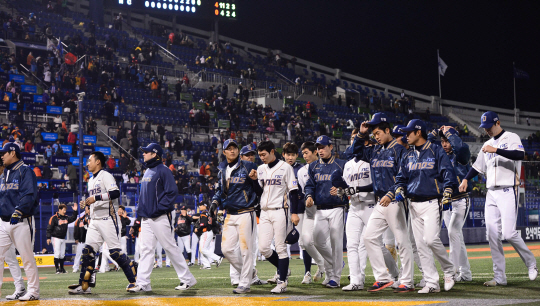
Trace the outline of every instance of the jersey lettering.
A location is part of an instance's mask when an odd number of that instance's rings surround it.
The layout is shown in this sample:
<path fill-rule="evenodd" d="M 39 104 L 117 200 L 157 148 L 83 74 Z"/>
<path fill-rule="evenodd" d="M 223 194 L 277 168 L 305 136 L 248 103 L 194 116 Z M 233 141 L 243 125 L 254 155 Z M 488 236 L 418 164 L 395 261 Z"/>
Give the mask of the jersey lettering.
<path fill-rule="evenodd" d="M 371 163 L 372 163 L 372 167 L 386 167 L 390 168 L 394 167 L 394 161 L 392 160 L 383 160 L 373 159 Z"/>
<path fill-rule="evenodd" d="M 370 172 L 368 171 L 364 171 L 360 172 L 349 175 L 349 181 L 354 182 L 352 181 L 364 179 L 369 179 L 369 176 Z"/>
<path fill-rule="evenodd" d="M 243 177 L 231 177 L 228 179 L 228 183 L 239 184 L 241 184 L 245 183 L 245 178 Z"/>
<path fill-rule="evenodd" d="M 415 163 L 411 162 L 409 164 L 408 162 L 408 167 L 409 171 L 418 170 L 430 169 L 434 169 L 435 163 L 436 162 L 419 162 Z"/>
<path fill-rule="evenodd" d="M 265 179 L 264 182 L 265 185 L 281 185 L 282 179 Z"/>
<path fill-rule="evenodd" d="M 7 184 L 1 184 L 0 187 L 0 191 L 11 190 L 18 190 L 19 188 L 19 184 L 17 183 L 9 183 Z"/>
<path fill-rule="evenodd" d="M 329 181 L 331 178 L 331 174 L 321 174 L 317 173 L 315 176 L 315 180 L 318 181 Z"/>

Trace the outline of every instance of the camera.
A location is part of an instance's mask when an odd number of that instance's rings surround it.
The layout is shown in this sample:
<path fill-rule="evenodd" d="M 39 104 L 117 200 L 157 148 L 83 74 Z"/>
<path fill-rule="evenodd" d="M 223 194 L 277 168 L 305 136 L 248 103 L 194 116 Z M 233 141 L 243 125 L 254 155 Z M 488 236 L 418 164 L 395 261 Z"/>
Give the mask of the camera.
<path fill-rule="evenodd" d="M 77 94 L 78 99 L 81 101 L 82 101 L 83 97 L 84 99 L 85 93 L 86 92 L 81 92 Z"/>

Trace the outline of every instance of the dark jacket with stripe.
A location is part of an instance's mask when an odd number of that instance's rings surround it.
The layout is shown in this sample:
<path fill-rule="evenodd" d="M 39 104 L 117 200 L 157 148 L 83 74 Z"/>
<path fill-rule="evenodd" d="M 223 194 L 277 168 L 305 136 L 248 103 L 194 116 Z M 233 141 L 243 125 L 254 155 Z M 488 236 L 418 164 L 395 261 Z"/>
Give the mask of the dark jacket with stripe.
<path fill-rule="evenodd" d="M 0 217 L 10 217 L 17 210 L 21 212 L 25 217 L 34 215 L 37 212 L 39 204 L 38 196 L 37 179 L 33 169 L 26 165 L 21 160 L 5 168 L 3 173 L 0 176 Z"/>
<path fill-rule="evenodd" d="M 67 234 L 68 224 L 74 222 L 77 218 L 77 211 L 73 211 L 71 216 L 66 215 L 62 216 L 57 213 L 50 218 L 49 223 L 47 227 L 46 234 L 46 239 L 51 239 L 51 237 L 62 239 L 65 239 Z"/>
<path fill-rule="evenodd" d="M 336 207 L 345 207 L 349 200 L 345 197 L 341 198 L 337 196 L 330 195 L 330 190 L 332 187 L 332 174 L 337 171 L 337 175 L 342 176 L 344 166 L 346 161 L 332 157 L 326 163 L 321 159 L 318 160 L 309 164 L 308 173 L 308 179 L 304 190 L 305 198 L 312 197 L 317 208 L 318 209 L 328 209 Z"/>
<path fill-rule="evenodd" d="M 158 160 L 157 163 L 147 164 L 149 167 L 146 171 L 141 181 L 141 186 L 140 199 L 137 212 L 137 216 L 145 218 L 154 218 L 171 212 L 174 208 L 174 204 L 178 195 L 178 191 L 173 174 L 169 168 L 162 164 L 161 160 Z"/>
<path fill-rule="evenodd" d="M 254 184 L 258 184 L 258 182 L 253 180 L 249 177 L 250 170 L 257 170 L 256 164 L 248 161 L 244 161 L 239 158 L 237 163 L 235 164 L 228 180 L 226 180 L 226 175 L 227 163 L 225 162 L 221 163 L 219 167 L 218 182 L 212 201 L 229 213 L 238 214 L 253 211 L 257 203 L 257 195 L 254 188 Z"/>

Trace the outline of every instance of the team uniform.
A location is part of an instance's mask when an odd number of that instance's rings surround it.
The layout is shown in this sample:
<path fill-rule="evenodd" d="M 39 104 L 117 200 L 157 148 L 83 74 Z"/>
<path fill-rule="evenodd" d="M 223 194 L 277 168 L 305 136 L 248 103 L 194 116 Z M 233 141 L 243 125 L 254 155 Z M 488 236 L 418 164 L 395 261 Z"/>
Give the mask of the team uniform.
<path fill-rule="evenodd" d="M 12 245 L 19 251 L 27 279 L 27 293 L 20 297 L 19 300 L 35 300 L 39 299 L 39 278 L 38 271 L 33 252 L 34 245 L 35 225 L 33 216 L 36 212 L 39 204 L 38 200 L 37 179 L 32 169 L 19 160 L 19 161 L 6 167 L 0 177 L 0 262 L 4 262 L 5 258 L 12 255 L 13 250 Z M 12 143 L 7 143 L 2 149 L 3 153 L 12 150 L 20 150 L 16 144 Z M 3 273 L 4 269 L 0 269 L 0 282 L 3 282 Z M 22 213 L 19 217 L 12 216 L 16 210 Z"/>
<path fill-rule="evenodd" d="M 236 271 L 240 272 L 238 288 L 232 291 L 235 293 L 245 293 L 250 291 L 250 287 L 253 278 L 256 273 L 254 266 L 254 253 L 253 249 L 256 237 L 257 229 L 255 207 L 257 204 L 257 195 L 261 192 L 259 184 L 249 177 L 249 173 L 257 167 L 254 163 L 242 160 L 238 156 L 238 159 L 229 165 L 226 161 L 220 164 L 216 192 L 212 200 L 213 204 L 218 206 L 226 211 L 226 216 L 223 227 L 222 236 L 222 252 Z M 223 147 L 225 150 L 231 142 L 237 143 L 233 140 L 227 140 Z"/>
<path fill-rule="evenodd" d="M 89 216 L 85 214 L 76 220 L 74 226 L 74 239 L 78 241 L 76 255 L 74 260 L 73 269 L 73 273 L 77 272 L 79 269 L 82 252 L 86 245 L 86 235 L 90 221 Z"/>
<path fill-rule="evenodd" d="M 263 256 L 279 270 L 280 280 L 272 293 L 282 293 L 286 291 L 288 273 L 289 259 L 287 252 L 287 245 L 285 241 L 288 234 L 293 228 L 290 218 L 289 211 L 290 202 L 298 200 L 291 198 L 299 195 L 296 193 L 290 193 L 298 189 L 298 184 L 292 167 L 287 163 L 281 160 L 276 160 L 270 163 L 259 166 L 257 171 L 259 184 L 263 189 L 260 201 L 261 212 L 259 226 L 259 250 Z M 271 244 L 273 238 L 275 246 L 275 252 L 271 248 Z"/>
<path fill-rule="evenodd" d="M 217 268 L 220 265 L 223 258 L 215 254 L 214 253 L 214 249 L 212 246 L 213 242 L 214 234 L 212 230 L 214 220 L 212 218 L 209 214 L 207 210 L 201 212 L 199 220 L 199 230 L 201 234 L 200 241 L 200 262 L 202 258 L 202 269 L 210 269 L 213 261 L 217 261 Z"/>
<path fill-rule="evenodd" d="M 114 178 L 111 174 L 103 170 L 100 170 L 88 180 L 88 190 L 89 196 L 95 197 L 96 201 L 90 205 L 90 223 L 86 235 L 86 245 L 83 251 L 80 278 L 78 284 L 69 286 L 70 293 L 77 294 L 90 293 L 90 287 L 95 287 L 95 281 L 96 251 L 99 251 L 105 242 L 108 247 L 111 259 L 116 262 L 122 268 L 124 273 L 130 284 L 135 283 L 137 273 L 133 264 L 127 255 L 121 251 L 119 220 L 116 212 L 118 205 L 119 191 Z"/>
<path fill-rule="evenodd" d="M 10 271 L 11 275 L 14 280 L 15 292 L 11 295 L 6 296 L 6 300 L 14 300 L 18 299 L 23 296 L 26 292 L 22 275 L 19 263 L 17 259 L 15 246 L 12 244 L 6 255 L 4 259 L 6 264 L 7 264 Z"/>
<path fill-rule="evenodd" d="M 128 227 L 131 223 L 131 219 L 127 217 L 119 216 L 120 220 L 121 228 L 120 240 L 121 244 L 121 249 L 123 253 L 127 254 L 127 225 Z"/>
<path fill-rule="evenodd" d="M 64 266 L 64 261 L 66 244 L 65 242 L 68 226 L 68 224 L 74 222 L 77 218 L 77 211 L 73 211 L 72 216 L 63 215 L 63 216 L 58 213 L 54 214 L 49 220 L 49 223 L 46 230 L 46 238 L 51 240 L 53 245 L 54 255 L 54 261 L 56 269 L 56 274 L 62 273 L 66 273 Z"/>
<path fill-rule="evenodd" d="M 138 263 L 140 259 L 140 246 L 141 246 L 139 237 L 141 226 L 142 217 L 137 217 L 132 227 L 133 231 L 132 237 L 135 241 L 134 260 L 134 261 Z"/>
<path fill-rule="evenodd" d="M 176 226 L 175 227 L 175 232 L 178 236 L 177 243 L 180 248 L 181 252 L 186 251 L 188 259 L 191 257 L 191 246 L 190 241 L 191 225 L 193 221 L 189 215 L 184 216 L 179 213 L 175 221 Z"/>
<path fill-rule="evenodd" d="M 449 259 L 447 252 L 440 239 L 441 218 L 439 202 L 443 192 L 451 194 L 453 190 L 457 188 L 457 181 L 454 169 L 446 153 L 441 146 L 427 141 L 424 145 L 408 151 L 401 161 L 401 168 L 396 178 L 395 188 L 403 188 L 406 194 L 411 200 L 410 208 L 411 222 L 421 262 L 426 286 L 419 293 L 440 292 L 439 277 L 433 256 L 438 260 L 444 273 L 446 291 L 450 290 L 454 283 L 454 266 Z M 411 120 L 413 128 L 418 125 L 415 120 Z"/>
<path fill-rule="evenodd" d="M 332 186 L 331 176 L 336 170 L 341 177 L 345 163 L 345 161 L 332 157 L 327 160 L 320 159 L 309 164 L 308 175 L 308 179 L 305 188 L 306 201 L 310 197 L 312 197 L 317 208 L 313 233 L 315 246 L 325 261 L 325 266 L 326 278 L 323 284 L 331 288 L 335 288 L 340 286 L 341 273 L 343 268 L 343 248 L 344 208 L 347 204 L 347 199 L 342 199 L 337 196 L 330 196 L 330 190 Z M 327 239 L 330 239 L 330 247 L 327 243 Z M 318 142 L 324 136 L 320 136 Z"/>
<path fill-rule="evenodd" d="M 356 158 L 370 163 L 370 173 L 373 183 L 374 193 L 377 203 L 368 221 L 364 237 L 364 242 L 370 261 L 376 281 L 370 291 L 380 290 L 390 285 L 396 288 L 398 284 L 396 283 L 399 273 L 396 263 L 389 251 L 383 245 L 383 234 L 389 227 L 395 237 L 402 266 L 402 271 L 399 282 L 404 289 L 414 289 L 413 278 L 413 259 L 412 246 L 408 236 L 407 209 L 404 202 L 396 201 L 392 189 L 400 167 L 400 163 L 407 150 L 394 139 L 384 145 L 364 146 L 366 135 L 359 134 L 353 143 Z M 379 205 L 380 201 L 386 194 L 391 200 L 390 204 L 385 207 Z"/>
<path fill-rule="evenodd" d="M 520 185 L 521 161 L 509 159 L 496 153 L 484 153 L 480 151 L 476 160 L 472 167 L 479 173 L 485 174 L 487 191 L 485 207 L 485 217 L 488 241 L 490 246 L 493 263 L 494 279 L 497 285 L 507 285 L 505 270 L 505 258 L 502 243 L 503 238 L 508 241 L 520 256 L 529 270 L 529 277 L 533 280 L 537 274 L 535 257 L 524 242 L 516 228 L 519 198 L 518 187 Z M 503 132 L 487 141 L 483 147 L 489 145 L 499 149 L 524 151 L 519 135 L 502 130 Z"/>

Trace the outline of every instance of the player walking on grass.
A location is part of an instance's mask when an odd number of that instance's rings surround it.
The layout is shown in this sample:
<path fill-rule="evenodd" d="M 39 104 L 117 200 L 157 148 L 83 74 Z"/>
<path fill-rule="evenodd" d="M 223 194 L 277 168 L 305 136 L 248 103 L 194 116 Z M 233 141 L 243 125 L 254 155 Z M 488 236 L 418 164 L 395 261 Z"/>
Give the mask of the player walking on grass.
<path fill-rule="evenodd" d="M 408 235 L 408 230 L 406 218 L 407 208 L 402 200 L 395 200 L 393 189 L 395 178 L 399 170 L 401 161 L 407 150 L 393 138 L 388 120 L 384 113 L 376 113 L 370 122 L 362 123 L 359 133 L 353 143 L 353 151 L 357 159 L 365 161 L 370 163 L 370 174 L 372 178 L 374 191 L 377 203 L 367 223 L 367 227 L 364 236 L 364 242 L 370 261 L 376 281 L 368 291 L 373 292 L 392 286 L 395 288 L 394 292 L 399 293 L 414 291 L 413 276 L 413 258 L 412 247 Z M 394 234 L 399 251 L 402 267 L 402 272 L 398 287 L 396 282 L 399 274 L 396 263 L 389 251 L 382 244 L 382 235 L 389 227 Z M 378 144 L 370 147 L 365 147 L 365 140 L 368 136 L 370 126 Z"/>
<path fill-rule="evenodd" d="M 469 193 L 470 189 L 465 191 L 454 193 L 452 197 L 452 209 L 443 212 L 442 216 L 448 231 L 450 250 L 449 256 L 454 266 L 458 269 L 455 278 L 455 282 L 472 281 L 472 275 L 463 236 L 463 226 L 468 214 L 470 206 Z M 462 181 L 471 168 L 469 164 L 470 156 L 469 146 L 461 140 L 455 129 L 450 126 L 443 126 L 438 130 L 432 131 L 428 136 L 428 140 L 433 141 L 438 134 L 441 138 L 441 145 L 448 156 L 454 168 L 458 181 Z"/>
<path fill-rule="evenodd" d="M 174 228 L 171 214 L 178 192 L 172 172 L 162 163 L 162 149 L 157 143 L 152 143 L 139 149 L 143 152 L 144 161 L 147 168 L 141 183 L 140 199 L 137 211 L 138 216 L 142 218 L 140 236 L 141 252 L 136 286 L 129 288 L 129 292 L 151 291 L 150 276 L 153 267 L 156 242 L 160 243 L 169 257 L 180 281 L 180 285 L 174 288 L 178 290 L 187 290 L 197 283 L 195 277 L 191 274 L 180 249 L 174 238 Z"/>
<path fill-rule="evenodd" d="M 322 284 L 330 288 L 338 288 L 340 285 L 341 274 L 343 266 L 343 250 L 344 216 L 344 208 L 348 201 L 347 199 L 342 199 L 337 196 L 333 196 L 329 193 L 332 186 L 331 178 L 333 173 L 337 171 L 337 175 L 342 176 L 345 161 L 332 156 L 333 145 L 329 136 L 318 136 L 316 143 L 317 149 L 320 159 L 309 164 L 308 178 L 305 189 L 306 203 L 307 208 L 317 205 L 317 210 L 315 220 L 314 238 L 315 246 L 325 261 L 326 280 Z M 330 247 L 326 242 L 330 238 Z"/>
<path fill-rule="evenodd" d="M 74 228 L 74 238 L 77 245 L 77 249 L 76 254 L 73 265 L 73 273 L 78 272 L 80 265 L 80 261 L 82 256 L 82 252 L 86 245 L 86 236 L 89 225 L 90 219 L 89 220 L 90 209 L 89 205 L 84 207 L 85 214 L 80 217 L 75 221 Z"/>
<path fill-rule="evenodd" d="M 118 206 L 118 200 L 120 193 L 113 175 L 103 170 L 106 160 L 105 155 L 101 152 L 93 152 L 88 159 L 87 164 L 88 169 L 93 175 L 88 182 L 88 191 L 90 196 L 80 202 L 81 207 L 90 206 L 90 223 L 86 237 L 86 245 L 83 250 L 81 270 L 79 282 L 80 283 L 68 286 L 70 294 L 87 294 L 91 293 L 90 287 L 95 287 L 96 283 L 95 269 L 96 253 L 105 242 L 108 245 L 110 256 L 122 268 L 129 283 L 127 290 L 135 286 L 135 282 L 137 275 L 136 269 L 133 263 L 126 254 L 121 251 L 119 221 L 117 217 L 116 210 Z"/>
<path fill-rule="evenodd" d="M 213 224 L 215 221 L 208 211 L 206 202 L 203 201 L 199 203 L 200 216 L 199 219 L 199 227 L 197 230 L 201 232 L 200 245 L 200 251 L 202 262 L 202 269 L 211 269 L 211 263 L 216 260 L 216 269 L 220 266 L 223 259 L 224 258 L 214 254 L 212 246 L 213 240 L 214 235 L 212 230 Z"/>
<path fill-rule="evenodd" d="M 223 146 L 223 152 L 226 158 L 226 162 L 221 164 L 216 192 L 212 200 L 211 212 L 220 207 L 226 211 L 227 215 L 225 219 L 222 234 L 222 253 L 240 274 L 238 287 L 232 291 L 236 294 L 244 294 L 249 292 L 253 276 L 256 275 L 254 267 L 253 250 L 256 231 L 256 222 L 255 207 L 257 203 L 257 195 L 262 194 L 262 190 L 255 179 L 250 178 L 249 174 L 256 169 L 256 165 L 252 162 L 241 160 L 239 156 L 239 150 L 237 142 L 232 139 L 227 139 Z"/>
<path fill-rule="evenodd" d="M 51 217 L 48 225 L 46 231 L 47 243 L 48 245 L 53 244 L 54 256 L 54 262 L 56 270 L 56 274 L 67 273 L 64 268 L 64 261 L 66 244 L 65 241 L 68 228 L 68 224 L 76 221 L 77 217 L 77 205 L 75 202 L 72 208 L 73 208 L 73 212 L 71 216 L 66 215 L 67 210 L 67 206 L 64 204 L 60 204 L 58 207 L 58 212 Z"/>
<path fill-rule="evenodd" d="M 507 240 L 521 257 L 527 267 L 530 280 L 535 280 L 538 274 L 536 259 L 516 230 L 519 198 L 518 187 L 520 183 L 521 163 L 525 155 L 524 148 L 518 135 L 504 130 L 501 126 L 498 114 L 489 110 L 482 115 L 480 128 L 484 128 L 486 132 L 491 138 L 483 146 L 475 162 L 459 187 L 459 192 L 465 192 L 468 187 L 468 181 L 480 173 L 486 176 L 486 185 L 487 191 L 485 207 L 485 217 L 488 240 L 490 246 L 493 263 L 494 275 L 493 279 L 483 284 L 490 287 L 508 284 L 505 269 L 505 259 L 502 242 L 503 239 Z"/>
<path fill-rule="evenodd" d="M 39 279 L 38 270 L 33 251 L 34 245 L 35 225 L 33 216 L 36 212 L 39 204 L 38 199 L 37 180 L 34 171 L 22 162 L 19 145 L 9 142 L 4 145 L 0 152 L 1 158 L 5 168 L 0 177 L 0 263 L 3 263 L 7 256 L 13 256 L 7 252 L 13 252 L 13 244 L 20 254 L 25 272 L 28 279 L 28 289 L 26 293 L 18 298 L 20 301 L 39 300 Z M 0 282 L 3 282 L 3 274 L 4 270 L 2 267 L 0 274 Z"/>
<path fill-rule="evenodd" d="M 263 190 L 260 202 L 261 212 L 259 226 L 259 250 L 264 257 L 278 269 L 279 278 L 276 287 L 270 291 L 277 294 L 286 292 L 287 288 L 287 280 L 289 273 L 289 258 L 287 252 L 287 245 L 285 241 L 289 232 L 292 230 L 293 226 L 291 222 L 289 211 L 289 206 L 298 206 L 298 184 L 292 167 L 287 163 L 276 158 L 275 153 L 275 146 L 273 142 L 269 141 L 264 141 L 259 144 L 258 149 L 259 157 L 264 164 L 259 166 L 257 170 L 252 170 L 249 175 L 252 180 L 258 179 L 259 183 Z M 272 240 L 274 240 L 275 246 L 275 250 L 271 249 Z"/>
<path fill-rule="evenodd" d="M 408 142 L 412 147 L 401 160 L 401 168 L 396 177 L 395 192 L 396 200 L 402 201 L 408 196 L 411 200 L 410 208 L 411 220 L 426 283 L 425 287 L 417 292 L 422 294 L 436 292 L 440 292 L 439 281 L 439 275 L 433 257 L 438 260 L 444 273 L 444 288 L 447 292 L 454 286 L 455 267 L 449 259 L 447 252 L 440 239 L 441 211 L 451 209 L 452 193 L 457 186 L 456 176 L 450 160 L 442 147 L 427 140 L 426 126 L 424 122 L 414 118 L 402 130 L 407 133 Z"/>

